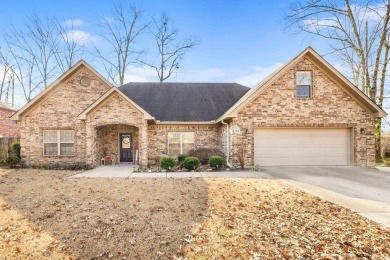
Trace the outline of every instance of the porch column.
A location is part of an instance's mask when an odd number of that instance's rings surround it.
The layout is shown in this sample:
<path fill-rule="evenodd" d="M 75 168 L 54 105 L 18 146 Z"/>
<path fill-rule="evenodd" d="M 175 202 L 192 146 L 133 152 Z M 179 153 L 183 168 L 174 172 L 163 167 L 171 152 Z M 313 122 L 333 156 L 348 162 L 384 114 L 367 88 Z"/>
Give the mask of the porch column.
<path fill-rule="evenodd" d="M 148 165 L 148 125 L 146 120 L 144 120 L 143 125 L 139 128 L 140 132 L 139 134 L 140 142 L 140 165 L 143 167 L 147 167 Z"/>
<path fill-rule="evenodd" d="M 96 135 L 96 131 L 95 127 L 94 127 L 89 124 L 87 124 L 86 129 L 86 160 L 85 160 L 87 164 L 91 166 L 95 166 L 94 163 L 95 165 L 96 146 L 95 141 Z"/>

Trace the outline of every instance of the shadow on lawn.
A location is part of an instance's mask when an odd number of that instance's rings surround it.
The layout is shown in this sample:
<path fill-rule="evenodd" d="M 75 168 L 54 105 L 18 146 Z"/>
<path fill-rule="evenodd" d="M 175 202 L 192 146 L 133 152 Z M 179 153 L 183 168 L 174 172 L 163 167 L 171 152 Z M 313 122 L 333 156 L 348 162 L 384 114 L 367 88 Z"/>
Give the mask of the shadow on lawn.
<path fill-rule="evenodd" d="M 180 256 L 180 249 L 193 224 L 202 222 L 206 213 L 208 201 L 208 183 L 201 178 L 193 179 L 72 179 L 63 178 L 71 172 L 56 171 L 18 170 L 1 176 L 0 187 L 2 191 L 1 197 L 30 222 L 49 234 L 63 246 L 63 250 L 69 250 L 75 257 L 83 259 L 140 259 L 171 258 L 175 256 Z"/>

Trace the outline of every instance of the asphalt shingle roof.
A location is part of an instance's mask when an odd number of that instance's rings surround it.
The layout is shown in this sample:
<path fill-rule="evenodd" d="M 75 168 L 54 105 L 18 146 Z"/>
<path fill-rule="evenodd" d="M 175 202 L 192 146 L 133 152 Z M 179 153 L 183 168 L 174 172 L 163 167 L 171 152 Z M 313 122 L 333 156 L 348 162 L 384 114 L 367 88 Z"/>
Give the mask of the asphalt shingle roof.
<path fill-rule="evenodd" d="M 186 122 L 193 121 L 209 121 L 217 119 L 240 99 L 250 88 L 234 83 L 163 83 L 136 82 L 128 83 L 119 87 L 121 91 L 150 114 L 158 120 L 163 121 L 182 121 Z"/>

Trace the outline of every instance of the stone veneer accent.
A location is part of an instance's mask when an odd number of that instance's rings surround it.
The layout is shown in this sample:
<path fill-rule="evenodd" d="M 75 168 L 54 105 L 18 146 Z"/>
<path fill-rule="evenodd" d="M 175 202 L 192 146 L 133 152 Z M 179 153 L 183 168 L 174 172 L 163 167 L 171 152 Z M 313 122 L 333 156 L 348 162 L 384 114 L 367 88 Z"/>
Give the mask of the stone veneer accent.
<path fill-rule="evenodd" d="M 22 118 L 20 122 L 21 136 L 21 149 L 22 163 L 26 165 L 58 165 L 85 164 L 87 159 L 87 143 L 89 143 L 87 136 L 85 121 L 78 120 L 77 117 L 82 112 L 101 96 L 111 88 L 92 72 L 84 66 L 82 66 L 62 82 L 55 86 L 51 93 L 27 112 Z M 48 130 L 50 129 L 67 129 L 75 131 L 75 156 L 43 156 L 43 130 Z M 90 86 L 85 87 L 80 84 L 80 78 L 87 75 L 91 80 Z"/>
<path fill-rule="evenodd" d="M 347 127 L 352 129 L 354 162 L 355 165 L 371 167 L 375 165 L 374 124 L 373 119 L 368 111 L 358 103 L 331 79 L 315 64 L 307 58 L 304 58 L 266 89 L 256 98 L 242 109 L 238 114 L 238 117 L 231 122 L 231 126 L 236 126 L 242 129 L 248 129 L 248 134 L 232 135 L 231 141 L 233 146 L 231 152 L 233 163 L 239 166 L 239 159 L 240 147 L 244 147 L 245 165 L 254 165 L 254 155 L 253 140 L 254 128 L 260 127 Z M 295 70 L 311 70 L 313 79 L 312 96 L 310 99 L 297 99 L 295 96 L 296 92 L 295 85 Z M 365 128 L 365 134 L 360 133 L 361 128 Z"/>
<path fill-rule="evenodd" d="M 149 164 L 156 164 L 162 156 L 168 156 L 168 132 L 195 132 L 195 149 L 202 148 L 206 148 L 221 149 L 221 142 L 220 125 L 150 125 L 148 129 L 149 149 Z"/>

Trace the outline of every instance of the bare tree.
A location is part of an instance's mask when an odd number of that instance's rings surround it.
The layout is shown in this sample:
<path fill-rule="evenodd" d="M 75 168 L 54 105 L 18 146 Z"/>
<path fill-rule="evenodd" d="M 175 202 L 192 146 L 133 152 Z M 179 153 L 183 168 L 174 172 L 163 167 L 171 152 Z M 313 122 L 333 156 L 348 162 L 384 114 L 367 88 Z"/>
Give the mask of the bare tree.
<path fill-rule="evenodd" d="M 40 76 L 40 73 L 37 72 L 37 62 L 35 56 L 29 53 L 22 53 L 24 54 L 17 53 L 12 49 L 10 49 L 10 52 L 13 56 L 13 66 L 12 64 L 13 79 L 14 83 L 16 79 L 16 81 L 19 87 L 20 87 L 27 102 L 31 100 L 33 95 L 41 89 L 43 84 L 43 80 Z"/>
<path fill-rule="evenodd" d="M 158 52 L 157 56 L 153 62 L 149 62 L 142 60 L 140 60 L 141 63 L 150 67 L 155 70 L 158 76 L 160 83 L 167 79 L 180 68 L 180 63 L 187 52 L 191 49 L 195 47 L 197 43 L 193 40 L 189 39 L 185 39 L 181 41 L 177 39 L 178 37 L 178 30 L 171 27 L 169 19 L 165 13 L 163 13 L 158 21 L 154 20 L 153 23 L 154 27 L 151 31 L 155 41 Z"/>
<path fill-rule="evenodd" d="M 124 78 L 126 71 L 131 64 L 137 64 L 137 59 L 140 54 L 142 54 L 142 51 L 136 49 L 135 43 L 139 36 L 144 32 L 148 25 L 142 21 L 143 9 L 139 8 L 132 4 L 130 4 L 128 8 L 124 8 L 121 3 L 116 3 L 114 6 L 114 10 L 113 17 L 107 17 L 103 18 L 101 24 L 99 25 L 102 29 L 101 37 L 106 41 L 111 49 L 110 54 L 102 53 L 97 47 L 95 50 L 99 57 L 103 62 L 109 78 L 114 82 L 121 85 L 124 84 Z"/>
<path fill-rule="evenodd" d="M 7 51 L 4 51 L 4 49 L 0 47 L 0 100 L 4 99 L 5 94 L 8 93 L 7 84 L 8 79 L 11 73 L 12 68 L 11 65 L 10 58 Z M 6 100 L 8 101 L 7 98 L 6 96 Z"/>
<path fill-rule="evenodd" d="M 362 2 L 352 3 L 348 0 L 341 1 L 331 0 L 307 0 L 298 2 L 291 6 L 291 13 L 285 17 L 288 25 L 297 26 L 299 30 L 315 37 L 319 37 L 328 40 L 331 45 L 332 50 L 332 54 L 346 64 L 347 64 L 350 70 L 350 76 L 354 83 L 377 104 L 382 108 L 386 84 L 387 69 L 389 58 L 390 43 L 389 29 L 390 7 L 390 0 L 374 1 L 367 0 L 363 5 Z M 377 146 L 377 151 L 379 154 L 380 146 L 381 120 L 379 119 L 375 122 Z"/>
<path fill-rule="evenodd" d="M 33 70 L 39 74 L 42 80 L 44 89 L 48 86 L 48 82 L 58 73 L 57 64 L 55 60 L 55 55 L 57 46 L 59 39 L 55 30 L 55 22 L 54 18 L 46 17 L 42 19 L 35 15 L 28 18 L 27 21 L 22 28 L 12 28 L 6 37 L 6 40 L 14 56 L 18 61 L 23 60 L 30 65 L 34 64 Z"/>
<path fill-rule="evenodd" d="M 54 20 L 55 30 L 54 34 L 58 35 L 59 41 L 57 42 L 57 46 L 56 51 L 54 56 L 59 67 L 62 73 L 66 72 L 68 70 L 81 58 L 84 53 L 84 49 L 85 47 L 84 42 L 86 39 L 76 35 L 74 25 L 74 21 L 69 19 L 67 23 L 63 21 Z"/>

